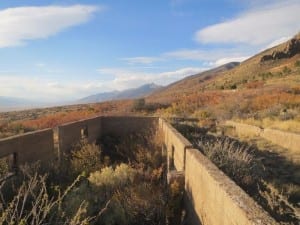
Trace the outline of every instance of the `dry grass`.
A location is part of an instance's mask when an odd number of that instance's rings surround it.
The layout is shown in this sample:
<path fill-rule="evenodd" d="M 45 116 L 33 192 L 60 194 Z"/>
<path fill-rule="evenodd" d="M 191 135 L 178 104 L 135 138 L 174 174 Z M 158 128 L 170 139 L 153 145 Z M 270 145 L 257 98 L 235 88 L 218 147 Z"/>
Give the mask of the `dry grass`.
<path fill-rule="evenodd" d="M 64 191 L 58 190 L 55 195 L 50 195 L 50 189 L 47 184 L 47 175 L 38 175 L 37 173 L 31 174 L 27 171 L 23 170 L 24 179 L 21 185 L 17 188 L 16 193 L 12 199 L 7 199 L 7 195 L 3 194 L 2 189 L 6 184 L 2 184 L 0 192 L 1 199 L 0 218 L 0 224 L 19 225 L 24 225 L 28 224 L 35 225 L 47 224 L 80 225 L 89 224 L 96 218 L 86 216 L 86 205 L 84 201 L 79 205 L 73 215 L 66 215 L 63 208 L 61 206 L 66 197 L 77 184 L 80 180 L 80 176 Z"/>
<path fill-rule="evenodd" d="M 256 184 L 260 178 L 262 173 L 261 169 L 263 168 L 259 161 L 256 160 L 250 146 L 245 145 L 231 139 L 227 138 L 221 138 L 213 139 L 207 138 L 202 138 L 196 141 L 197 146 L 209 159 L 229 176 L 248 191 L 252 193 L 255 188 Z"/>

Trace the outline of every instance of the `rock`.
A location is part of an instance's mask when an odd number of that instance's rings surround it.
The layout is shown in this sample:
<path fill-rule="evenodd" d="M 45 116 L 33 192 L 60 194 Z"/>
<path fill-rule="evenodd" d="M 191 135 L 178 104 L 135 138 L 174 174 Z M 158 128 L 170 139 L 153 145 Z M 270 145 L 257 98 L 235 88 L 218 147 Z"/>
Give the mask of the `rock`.
<path fill-rule="evenodd" d="M 277 49 L 272 52 L 272 54 L 262 56 L 260 62 L 264 62 L 266 61 L 282 59 L 286 58 L 290 58 L 294 56 L 295 55 L 300 53 L 300 34 L 299 34 L 285 44 L 281 49 Z"/>
<path fill-rule="evenodd" d="M 261 59 L 260 61 L 263 62 L 268 61 L 273 59 L 272 55 L 264 55 Z"/>

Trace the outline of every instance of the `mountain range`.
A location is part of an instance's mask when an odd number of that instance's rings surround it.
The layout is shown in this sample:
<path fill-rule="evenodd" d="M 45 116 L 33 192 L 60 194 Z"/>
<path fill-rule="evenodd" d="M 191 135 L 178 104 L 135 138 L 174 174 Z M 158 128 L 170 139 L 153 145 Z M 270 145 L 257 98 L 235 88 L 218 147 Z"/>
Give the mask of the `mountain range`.
<path fill-rule="evenodd" d="M 299 83 L 296 76 L 299 70 L 299 66 L 296 66 L 300 59 L 300 32 L 288 41 L 277 46 L 265 50 L 240 63 L 232 62 L 210 70 L 184 78 L 167 86 L 162 89 L 155 92 L 149 96 L 148 100 L 154 102 L 171 102 L 175 99 L 183 98 L 185 96 L 199 94 L 210 91 L 218 91 L 218 93 L 228 93 L 229 90 L 248 90 L 261 89 L 268 90 L 271 92 L 279 92 L 283 89 L 292 89 L 299 88 Z"/>
<path fill-rule="evenodd" d="M 141 86 L 137 88 L 128 89 L 121 91 L 116 91 L 100 93 L 88 96 L 77 101 L 79 103 L 93 103 L 107 101 L 113 100 L 130 99 L 145 97 L 156 91 L 164 87 L 154 83 L 150 83 Z"/>
<path fill-rule="evenodd" d="M 267 95 L 275 99 L 275 95 L 281 98 L 287 93 L 298 93 L 299 85 L 298 77 L 300 66 L 300 34 L 298 34 L 288 41 L 279 45 L 263 51 L 241 63 L 236 62 L 232 62 L 204 72 L 188 76 L 183 79 L 164 87 L 151 83 L 135 88 L 125 90 L 100 93 L 88 96 L 66 104 L 78 104 L 102 102 L 113 100 L 132 99 L 144 97 L 148 102 L 165 103 L 169 104 L 175 101 L 178 103 L 194 108 L 192 110 L 202 107 L 205 101 L 209 101 L 217 103 L 217 99 L 223 98 L 222 102 L 233 102 L 235 98 L 245 99 L 245 96 L 254 100 Z M 25 99 L 0 96 L 0 111 L 7 111 L 28 108 L 45 106 L 46 105 Z"/>

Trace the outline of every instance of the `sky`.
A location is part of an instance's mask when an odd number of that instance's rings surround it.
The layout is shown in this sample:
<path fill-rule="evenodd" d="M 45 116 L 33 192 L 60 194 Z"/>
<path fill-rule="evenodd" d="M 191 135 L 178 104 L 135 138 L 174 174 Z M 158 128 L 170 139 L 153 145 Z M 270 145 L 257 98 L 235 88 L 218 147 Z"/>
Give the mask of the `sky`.
<path fill-rule="evenodd" d="M 33 100 L 54 102 L 75 100 L 92 94 L 115 90 L 122 90 L 153 82 L 162 85 L 166 85 L 182 78 L 223 64 L 232 61 L 242 61 L 262 50 L 283 42 L 287 40 L 300 31 L 300 0 L 133 0 L 59 0 L 10 0 L 0 2 L 0 96 L 5 96 L 25 98 Z"/>

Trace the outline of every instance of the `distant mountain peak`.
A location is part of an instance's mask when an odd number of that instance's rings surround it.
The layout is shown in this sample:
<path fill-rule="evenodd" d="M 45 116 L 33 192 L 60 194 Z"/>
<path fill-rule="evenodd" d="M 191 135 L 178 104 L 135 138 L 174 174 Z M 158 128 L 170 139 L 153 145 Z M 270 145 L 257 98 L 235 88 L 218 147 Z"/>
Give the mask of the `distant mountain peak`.
<path fill-rule="evenodd" d="M 112 100 L 129 99 L 133 99 L 137 98 L 144 97 L 161 88 L 163 87 L 154 83 L 149 83 L 143 85 L 136 88 L 127 89 L 122 91 L 116 91 L 101 93 L 96 94 L 83 98 L 78 101 L 80 103 L 87 103 L 100 102 Z"/>

